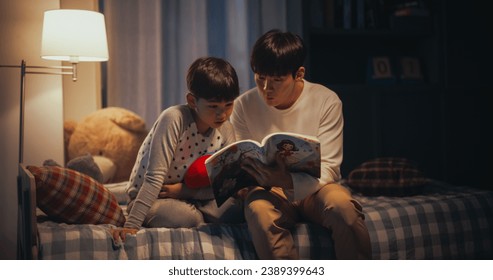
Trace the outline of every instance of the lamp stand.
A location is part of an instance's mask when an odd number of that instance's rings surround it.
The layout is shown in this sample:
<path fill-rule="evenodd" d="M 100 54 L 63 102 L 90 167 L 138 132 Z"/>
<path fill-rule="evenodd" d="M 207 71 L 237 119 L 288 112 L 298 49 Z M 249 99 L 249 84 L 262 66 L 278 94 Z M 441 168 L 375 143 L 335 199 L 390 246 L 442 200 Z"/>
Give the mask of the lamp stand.
<path fill-rule="evenodd" d="M 20 171 L 23 160 L 24 138 L 25 85 L 25 78 L 26 74 L 41 74 L 64 75 L 72 75 L 72 80 L 77 81 L 77 64 L 72 62 L 72 66 L 27 66 L 25 60 L 22 60 L 20 65 L 0 65 L 0 67 L 16 68 L 20 68 L 20 95 L 19 138 L 19 145 L 18 164 L 19 172 L 17 178 L 18 212 L 17 237 L 17 259 L 31 259 L 37 255 L 33 248 L 26 247 L 30 244 L 34 244 L 36 236 L 31 236 L 31 225 L 28 221 L 32 220 L 30 216 L 32 211 L 30 203 L 30 189 L 22 184 L 22 177 Z"/>
<path fill-rule="evenodd" d="M 19 121 L 20 119 L 19 128 L 19 149 L 18 164 L 23 163 L 24 134 L 24 120 L 25 86 L 25 78 L 26 74 L 39 74 L 62 75 L 72 75 L 72 80 L 77 82 L 77 63 L 74 63 L 70 66 L 27 66 L 25 60 L 22 60 L 20 65 L 0 65 L 0 67 L 15 68 L 20 68 L 20 114 Z M 34 69 L 36 70 L 29 70 Z M 70 71 L 63 71 L 68 70 Z"/>

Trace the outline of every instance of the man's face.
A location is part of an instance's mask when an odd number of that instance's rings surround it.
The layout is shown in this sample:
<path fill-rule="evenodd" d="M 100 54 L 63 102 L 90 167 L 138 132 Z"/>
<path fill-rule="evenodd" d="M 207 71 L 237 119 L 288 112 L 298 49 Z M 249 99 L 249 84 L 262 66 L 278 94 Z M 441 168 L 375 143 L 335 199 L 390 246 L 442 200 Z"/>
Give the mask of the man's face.
<path fill-rule="evenodd" d="M 296 81 L 293 76 L 289 74 L 282 76 L 270 76 L 262 75 L 255 73 L 255 82 L 259 92 L 268 106 L 272 106 L 278 109 L 286 109 L 293 105 L 296 100 L 301 92 L 302 86 L 301 89 L 296 87 Z"/>

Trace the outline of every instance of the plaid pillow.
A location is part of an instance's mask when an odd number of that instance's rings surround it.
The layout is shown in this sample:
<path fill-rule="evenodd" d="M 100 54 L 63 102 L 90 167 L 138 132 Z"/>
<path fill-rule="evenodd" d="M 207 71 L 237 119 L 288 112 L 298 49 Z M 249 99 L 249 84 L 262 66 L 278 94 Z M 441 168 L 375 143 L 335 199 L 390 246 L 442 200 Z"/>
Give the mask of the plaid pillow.
<path fill-rule="evenodd" d="M 113 194 L 102 185 L 91 177 L 71 169 L 55 166 L 45 166 L 41 167 L 31 166 L 26 167 L 35 176 L 37 205 L 42 211 L 55 221 L 73 224 L 112 224 L 118 226 L 123 226 L 125 219 L 124 214 L 116 199 Z"/>
<path fill-rule="evenodd" d="M 379 158 L 365 162 L 350 172 L 348 176 L 347 183 L 351 188 L 362 193 L 362 194 L 372 196 L 376 195 L 399 196 L 415 195 L 420 193 L 428 180 L 418 168 L 414 162 L 404 158 Z"/>

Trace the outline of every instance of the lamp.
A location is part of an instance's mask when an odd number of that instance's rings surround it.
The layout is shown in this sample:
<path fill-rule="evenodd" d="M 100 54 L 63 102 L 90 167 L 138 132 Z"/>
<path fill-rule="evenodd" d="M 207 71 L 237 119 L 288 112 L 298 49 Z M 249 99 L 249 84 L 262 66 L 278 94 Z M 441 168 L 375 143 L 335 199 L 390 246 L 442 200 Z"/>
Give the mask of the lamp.
<path fill-rule="evenodd" d="M 84 61 L 104 61 L 108 60 L 108 52 L 104 19 L 104 16 L 100 13 L 82 10 L 52 10 L 45 12 L 43 27 L 41 57 L 44 59 L 51 60 L 68 61 L 72 63 L 72 78 L 75 82 L 77 78 L 77 63 Z"/>
<path fill-rule="evenodd" d="M 24 121 L 25 79 L 26 74 L 41 74 L 72 75 L 72 80 L 77 81 L 77 63 L 90 61 L 99 62 L 108 60 L 108 51 L 104 18 L 103 14 L 97 12 L 85 10 L 60 9 L 45 11 L 44 16 L 42 35 L 41 58 L 49 60 L 67 61 L 71 63 L 71 66 L 29 66 L 23 59 L 20 65 L 0 65 L 2 67 L 20 68 L 20 109 L 19 142 L 19 163 L 23 163 Z"/>
<path fill-rule="evenodd" d="M 93 61 L 99 62 L 108 60 L 108 51 L 104 15 L 95 11 L 79 10 L 62 9 L 45 11 L 44 16 L 42 36 L 41 57 L 48 60 L 68 61 L 72 66 L 30 66 L 26 64 L 25 60 L 22 60 L 20 65 L 0 65 L 0 67 L 20 68 L 20 112 L 19 135 L 19 166 L 23 161 L 24 135 L 24 113 L 25 91 L 25 78 L 26 74 L 39 74 L 72 75 L 72 80 L 77 81 L 77 63 Z M 22 189 L 21 179 L 18 175 L 18 201 L 19 205 L 18 226 L 18 258 L 32 258 L 37 254 L 30 248 L 26 248 L 27 245 L 32 243 L 36 237 L 30 236 L 31 230 L 29 222 L 31 210 L 29 207 L 29 190 Z"/>

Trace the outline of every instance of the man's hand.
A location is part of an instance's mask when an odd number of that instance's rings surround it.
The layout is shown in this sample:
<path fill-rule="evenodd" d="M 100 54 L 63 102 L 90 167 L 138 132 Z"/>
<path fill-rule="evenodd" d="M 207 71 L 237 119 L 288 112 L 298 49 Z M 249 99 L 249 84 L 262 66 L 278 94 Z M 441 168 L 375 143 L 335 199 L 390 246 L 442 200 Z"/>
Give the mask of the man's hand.
<path fill-rule="evenodd" d="M 293 184 L 291 176 L 284 161 L 284 157 L 279 153 L 277 153 L 275 163 L 271 165 L 266 165 L 259 160 L 252 158 L 248 158 L 244 160 L 241 165 L 242 169 L 243 169 L 256 179 L 260 186 L 265 187 L 271 187 L 276 186 L 280 187 L 284 189 L 293 189 Z"/>

